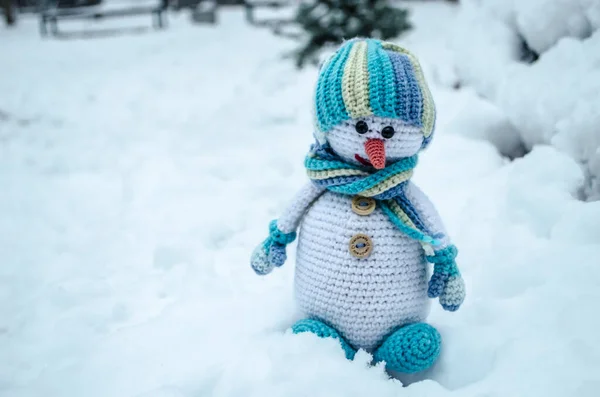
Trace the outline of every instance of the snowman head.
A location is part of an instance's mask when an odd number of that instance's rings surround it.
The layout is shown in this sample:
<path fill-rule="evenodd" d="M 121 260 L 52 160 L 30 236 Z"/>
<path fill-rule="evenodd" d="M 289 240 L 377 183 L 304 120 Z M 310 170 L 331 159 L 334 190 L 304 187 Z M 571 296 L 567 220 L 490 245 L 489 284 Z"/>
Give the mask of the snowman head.
<path fill-rule="evenodd" d="M 406 50 L 394 44 L 372 39 L 354 39 L 344 43 L 324 64 L 320 71 L 315 94 L 315 137 L 320 145 L 328 145 L 338 156 L 351 163 L 367 165 L 380 169 L 403 158 L 413 156 L 428 145 L 433 133 L 435 121 L 435 106 L 417 59 Z"/>

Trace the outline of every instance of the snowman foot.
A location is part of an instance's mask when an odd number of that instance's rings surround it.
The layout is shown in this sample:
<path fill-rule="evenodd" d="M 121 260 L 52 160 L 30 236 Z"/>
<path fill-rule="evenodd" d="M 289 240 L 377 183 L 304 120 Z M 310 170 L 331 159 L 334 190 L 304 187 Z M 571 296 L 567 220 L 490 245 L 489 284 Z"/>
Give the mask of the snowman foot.
<path fill-rule="evenodd" d="M 441 344 L 441 337 L 437 330 L 433 327 L 424 323 L 416 323 L 407 325 L 392 333 L 374 353 L 374 359 L 376 362 L 385 361 L 387 369 L 403 373 L 415 373 L 428 369 L 435 363 L 439 356 Z"/>
<path fill-rule="evenodd" d="M 345 354 L 347 359 L 352 360 L 356 354 L 356 350 L 351 347 L 340 335 L 337 330 L 320 321 L 313 319 L 304 319 L 299 321 L 292 326 L 292 330 L 294 334 L 297 334 L 305 332 L 309 332 L 314 334 L 321 338 L 331 338 L 338 339 Z"/>

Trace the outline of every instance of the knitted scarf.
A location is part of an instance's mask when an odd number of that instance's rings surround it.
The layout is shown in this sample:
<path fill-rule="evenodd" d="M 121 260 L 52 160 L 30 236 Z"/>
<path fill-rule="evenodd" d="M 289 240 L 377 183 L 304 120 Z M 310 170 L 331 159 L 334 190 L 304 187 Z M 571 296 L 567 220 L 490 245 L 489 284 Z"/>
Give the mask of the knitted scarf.
<path fill-rule="evenodd" d="M 417 156 L 404 158 L 380 170 L 365 166 L 350 164 L 331 151 L 328 146 L 322 146 L 314 144 L 305 160 L 305 165 L 309 177 L 315 185 L 326 188 L 330 191 L 351 196 L 358 195 L 375 199 L 379 206 L 397 228 L 406 235 L 420 242 L 427 251 L 440 244 L 441 235 L 433 235 L 421 220 L 417 211 L 405 194 L 405 187 L 412 175 L 417 162 Z"/>

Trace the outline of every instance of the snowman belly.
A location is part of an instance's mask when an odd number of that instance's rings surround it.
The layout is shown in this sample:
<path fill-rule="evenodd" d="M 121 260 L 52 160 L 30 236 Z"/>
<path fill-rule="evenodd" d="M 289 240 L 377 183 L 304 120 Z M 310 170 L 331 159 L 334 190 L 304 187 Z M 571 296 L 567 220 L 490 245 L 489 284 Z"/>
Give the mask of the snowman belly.
<path fill-rule="evenodd" d="M 372 350 L 394 329 L 407 323 L 423 321 L 429 312 L 429 302 L 427 295 L 428 269 L 420 243 L 401 233 L 377 205 L 369 215 L 359 215 L 352 210 L 352 197 L 327 191 L 313 204 L 305 215 L 299 232 L 295 276 L 295 297 L 300 307 L 307 316 L 319 319 L 336 328 L 349 343 L 357 348 Z M 367 257 L 359 258 L 350 253 L 349 243 L 356 234 L 368 235 L 373 246 Z"/>

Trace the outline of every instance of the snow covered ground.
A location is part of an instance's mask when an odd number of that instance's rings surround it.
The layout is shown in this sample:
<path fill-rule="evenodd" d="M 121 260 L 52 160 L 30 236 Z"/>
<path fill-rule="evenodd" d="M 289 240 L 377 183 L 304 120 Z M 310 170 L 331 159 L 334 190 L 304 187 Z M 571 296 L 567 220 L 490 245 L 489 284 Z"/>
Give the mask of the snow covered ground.
<path fill-rule="evenodd" d="M 306 179 L 301 162 L 311 140 L 310 98 L 316 70 L 297 71 L 279 56 L 291 45 L 266 31 L 247 27 L 240 12 L 222 13 L 218 27 L 190 26 L 186 17 L 171 19 L 171 27 L 163 32 L 83 40 L 40 40 L 34 20 L 23 20 L 14 31 L 0 30 L 0 255 L 0 397 L 58 396 L 63 397 L 328 396 L 595 397 L 600 389 L 600 341 L 597 303 L 600 299 L 600 202 L 581 202 L 575 198 L 583 183 L 583 171 L 572 158 L 549 146 L 536 146 L 530 154 L 513 162 L 498 154 L 514 141 L 495 137 L 494 145 L 480 138 L 513 128 L 504 113 L 469 90 L 449 90 L 455 77 L 445 28 L 453 23 L 454 9 L 438 4 L 425 4 L 413 10 L 417 29 L 400 41 L 421 56 L 440 112 L 436 138 L 417 169 L 416 181 L 435 201 L 460 251 L 459 261 L 468 289 L 467 301 L 458 313 L 446 313 L 436 303 L 429 321 L 439 328 L 445 343 L 440 363 L 428 373 L 402 383 L 387 376 L 381 367 L 369 367 L 366 352 L 350 363 L 334 341 L 285 332 L 297 317 L 292 298 L 293 260 L 266 278 L 256 277 L 248 265 L 251 251 L 265 236 L 267 226 Z"/>

